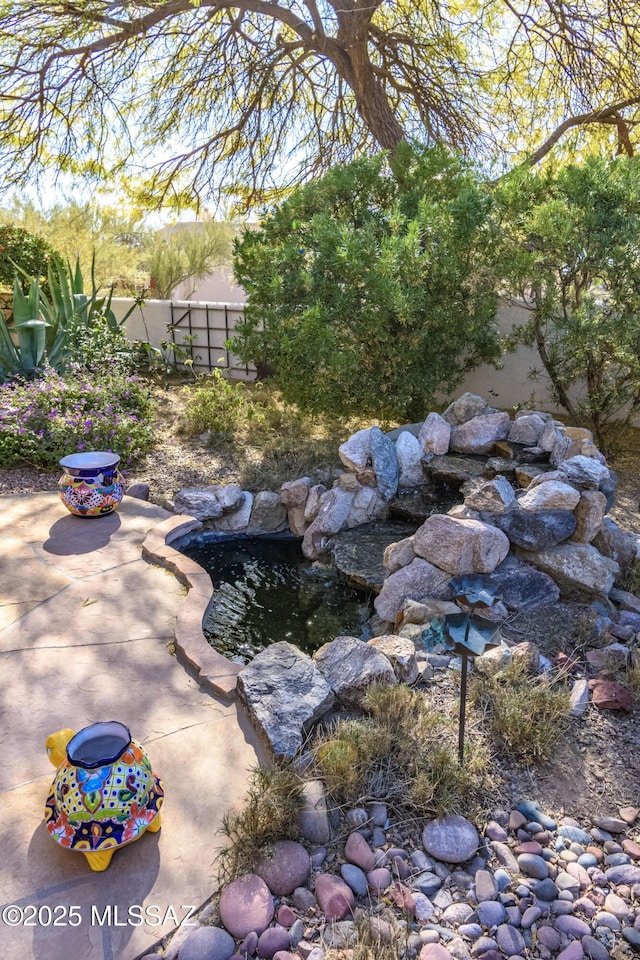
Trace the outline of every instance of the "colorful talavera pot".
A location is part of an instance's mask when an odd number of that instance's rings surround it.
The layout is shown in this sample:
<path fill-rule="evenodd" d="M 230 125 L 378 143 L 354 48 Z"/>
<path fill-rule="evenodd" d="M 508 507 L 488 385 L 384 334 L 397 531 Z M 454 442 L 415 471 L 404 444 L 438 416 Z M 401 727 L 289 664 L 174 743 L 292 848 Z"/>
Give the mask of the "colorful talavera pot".
<path fill-rule="evenodd" d="M 112 452 L 82 452 L 67 456 L 59 461 L 64 472 L 58 484 L 59 497 L 70 512 L 77 516 L 88 517 L 104 516 L 117 508 L 123 497 L 123 479 L 117 468 L 120 459 L 119 455 Z"/>
<path fill-rule="evenodd" d="M 93 723 L 76 734 L 69 728 L 50 735 L 46 742 L 49 757 L 57 771 L 45 805 L 45 823 L 52 838 L 64 848 L 84 854 L 92 870 L 101 871 L 108 867 L 115 849 L 135 841 L 146 831 L 156 832 L 161 826 L 160 810 L 164 796 L 162 782 L 153 772 L 143 747 L 133 738 L 125 725 L 117 721 Z"/>

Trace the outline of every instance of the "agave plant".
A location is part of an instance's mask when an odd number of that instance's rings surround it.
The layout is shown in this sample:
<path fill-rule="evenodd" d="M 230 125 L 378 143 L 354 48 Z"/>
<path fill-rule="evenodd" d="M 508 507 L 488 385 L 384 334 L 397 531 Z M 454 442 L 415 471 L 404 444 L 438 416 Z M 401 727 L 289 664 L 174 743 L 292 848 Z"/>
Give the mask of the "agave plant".
<path fill-rule="evenodd" d="M 0 381 L 4 381 L 13 376 L 19 375 L 31 377 L 43 366 L 46 360 L 53 365 L 61 362 L 64 350 L 64 336 L 59 324 L 48 319 L 43 319 L 45 299 L 40 290 L 38 279 L 31 280 L 27 294 L 24 293 L 17 276 L 14 281 L 13 302 L 13 327 L 9 328 L 3 315 L 0 310 Z"/>

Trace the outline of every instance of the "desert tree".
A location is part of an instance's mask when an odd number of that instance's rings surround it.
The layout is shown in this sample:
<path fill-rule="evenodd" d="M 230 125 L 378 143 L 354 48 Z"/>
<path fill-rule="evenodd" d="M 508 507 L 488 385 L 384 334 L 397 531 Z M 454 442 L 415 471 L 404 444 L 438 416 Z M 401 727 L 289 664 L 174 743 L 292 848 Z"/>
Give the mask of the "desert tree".
<path fill-rule="evenodd" d="M 292 0 L 81 0 L 0 0 L 0 177 L 6 183 L 21 182 L 46 168 L 113 180 L 119 172 L 137 175 L 138 197 L 152 202 L 193 202 L 231 189 L 249 201 L 380 148 L 393 152 L 404 139 L 424 144 L 440 143 L 499 162 L 541 157 L 567 133 L 594 128 L 613 130 L 622 149 L 632 152 L 640 97 L 640 50 L 636 0 L 468 0 Z"/>

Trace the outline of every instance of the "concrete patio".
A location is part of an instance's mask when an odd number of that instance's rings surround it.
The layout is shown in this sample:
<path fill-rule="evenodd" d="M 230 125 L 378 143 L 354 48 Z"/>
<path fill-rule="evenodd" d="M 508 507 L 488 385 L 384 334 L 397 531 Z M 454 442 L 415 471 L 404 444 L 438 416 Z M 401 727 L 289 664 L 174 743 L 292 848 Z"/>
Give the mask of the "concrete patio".
<path fill-rule="evenodd" d="M 117 513 L 92 520 L 69 515 L 54 493 L 0 497 L 0 720 L 4 744 L 0 775 L 0 957 L 4 960 L 133 960 L 167 933 L 216 889 L 214 860 L 222 839 L 218 831 L 224 813 L 242 801 L 249 771 L 261 752 L 254 735 L 232 701 L 236 668 L 205 647 L 198 627 L 210 592 L 207 575 L 187 559 L 176 566 L 174 551 L 164 543 L 189 528 L 190 522 L 143 501 L 125 497 Z M 49 837 L 43 821 L 45 799 L 54 774 L 43 744 L 48 734 L 66 726 L 78 730 L 94 721 L 120 719 L 145 746 L 155 771 L 163 778 L 166 795 L 161 830 L 117 851 L 107 872 L 92 873 L 82 855 L 61 848 Z M 174 654 L 176 621 L 182 621 L 186 651 L 181 663 Z"/>

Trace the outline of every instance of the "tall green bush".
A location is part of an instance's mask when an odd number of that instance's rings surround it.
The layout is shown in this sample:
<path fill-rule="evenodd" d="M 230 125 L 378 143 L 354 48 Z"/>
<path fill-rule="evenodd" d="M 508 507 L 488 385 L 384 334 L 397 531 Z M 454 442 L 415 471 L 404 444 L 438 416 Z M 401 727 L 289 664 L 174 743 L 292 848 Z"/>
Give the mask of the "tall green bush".
<path fill-rule="evenodd" d="M 615 447 L 616 435 L 640 409 L 640 158 L 617 158 L 613 161 L 595 158 L 557 170 L 519 171 L 501 182 L 496 191 L 497 209 L 501 212 L 502 272 L 510 288 L 531 312 L 529 320 L 512 331 L 511 346 L 522 344 L 536 348 L 542 365 L 550 379 L 553 399 L 564 407 L 574 423 L 591 421 L 599 448 L 610 452 Z M 534 379 L 540 371 L 533 369 L 529 375 Z"/>
<path fill-rule="evenodd" d="M 418 150 L 400 149 L 390 171 L 385 154 L 351 163 L 300 189 L 266 218 L 260 230 L 246 231 L 235 247 L 235 275 L 248 294 L 246 313 L 232 347 L 246 363 L 268 364 L 285 399 L 311 412 L 365 415 L 388 420 L 419 417 L 432 405 L 437 394 L 453 391 L 471 367 L 499 357 L 499 342 L 495 330 L 496 298 L 489 260 L 492 243 L 489 196 L 471 167 L 442 148 Z"/>
<path fill-rule="evenodd" d="M 30 233 L 23 228 L 10 224 L 0 224 L 0 285 L 13 289 L 15 274 L 19 274 L 21 287 L 26 292 L 29 285 L 29 278 L 38 278 L 46 285 L 47 272 L 50 264 L 62 262 L 60 256 L 47 241 Z"/>

